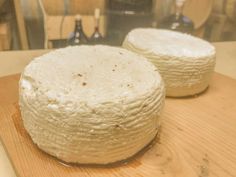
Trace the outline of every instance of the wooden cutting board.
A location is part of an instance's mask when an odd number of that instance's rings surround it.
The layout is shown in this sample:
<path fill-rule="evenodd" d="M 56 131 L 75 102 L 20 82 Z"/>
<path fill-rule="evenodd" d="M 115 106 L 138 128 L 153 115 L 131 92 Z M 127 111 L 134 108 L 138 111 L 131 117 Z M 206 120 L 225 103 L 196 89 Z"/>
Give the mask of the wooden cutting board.
<path fill-rule="evenodd" d="M 16 75 L 0 78 L 0 136 L 3 142 L 17 174 L 20 177 L 113 177 L 121 176 L 126 177 L 223 177 L 232 177 L 236 176 L 236 80 L 227 77 L 219 74 L 215 74 L 209 89 L 204 93 L 198 96 L 178 99 L 170 98 L 166 98 L 166 105 L 163 114 L 163 122 L 160 134 L 151 145 L 133 158 L 126 162 L 108 166 L 90 166 L 84 165 L 68 166 L 39 150 L 33 143 L 23 127 L 20 113 L 17 106 L 18 96 L 18 85 L 19 75 Z"/>

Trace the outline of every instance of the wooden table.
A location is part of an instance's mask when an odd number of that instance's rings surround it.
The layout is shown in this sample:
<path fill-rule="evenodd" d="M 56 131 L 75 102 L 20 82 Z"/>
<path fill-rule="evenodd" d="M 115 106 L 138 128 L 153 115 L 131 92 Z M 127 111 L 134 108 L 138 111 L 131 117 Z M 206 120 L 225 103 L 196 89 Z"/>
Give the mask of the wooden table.
<path fill-rule="evenodd" d="M 17 73 L 19 73 L 24 67 L 32 58 L 47 52 L 49 51 L 42 50 L 38 50 L 36 51 L 26 51 L 8 52 L 4 52 L 0 53 L 0 77 Z M 216 71 L 236 79 L 236 42 L 228 42 L 226 43 L 215 43 L 214 45 L 216 46 L 217 50 L 217 60 Z M 0 177 L 13 177 L 15 176 L 12 168 L 9 161 L 8 161 L 6 153 L 4 151 L 2 146 L 0 144 Z M 203 159 L 203 163 L 207 163 L 208 162 Z M 208 158 L 207 156 L 206 159 Z"/>

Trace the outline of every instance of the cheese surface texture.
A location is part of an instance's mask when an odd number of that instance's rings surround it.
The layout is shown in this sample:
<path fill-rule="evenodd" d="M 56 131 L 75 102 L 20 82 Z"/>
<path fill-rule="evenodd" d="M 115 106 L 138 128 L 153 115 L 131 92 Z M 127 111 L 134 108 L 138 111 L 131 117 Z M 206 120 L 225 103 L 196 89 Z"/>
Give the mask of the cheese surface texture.
<path fill-rule="evenodd" d="M 156 135 L 158 131 L 160 120 L 160 115 L 164 102 L 165 92 L 163 82 L 157 70 L 153 64 L 143 57 L 124 49 L 99 45 L 97 46 L 90 46 L 68 47 L 63 49 L 59 49 L 34 59 L 24 70 L 21 76 L 19 87 L 19 94 L 20 98 L 19 102 L 24 126 L 34 142 L 44 151 L 66 162 L 92 164 L 106 164 L 122 160 L 130 157 L 139 151 L 149 143 Z"/>
<path fill-rule="evenodd" d="M 179 97 L 193 95 L 201 92 L 205 90 L 208 86 L 212 74 L 214 70 L 215 62 L 215 48 L 208 42 L 190 35 L 172 31 L 166 30 L 162 30 L 147 28 L 133 29 L 126 37 L 123 43 L 123 47 L 127 49 L 142 55 L 149 59 L 158 69 L 165 83 L 167 96 Z"/>

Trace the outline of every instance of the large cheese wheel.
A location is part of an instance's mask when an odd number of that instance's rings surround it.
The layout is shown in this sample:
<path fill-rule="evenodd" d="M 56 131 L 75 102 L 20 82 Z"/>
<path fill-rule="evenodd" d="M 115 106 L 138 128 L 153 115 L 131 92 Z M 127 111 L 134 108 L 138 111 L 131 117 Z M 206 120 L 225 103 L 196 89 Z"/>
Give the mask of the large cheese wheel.
<path fill-rule="evenodd" d="M 21 76 L 20 83 L 20 106 L 23 122 L 25 127 L 32 139 L 38 146 L 42 150 L 66 162 L 93 164 L 107 164 L 125 159 L 133 155 L 139 151 L 149 143 L 154 138 L 158 131 L 161 110 L 163 106 L 165 94 L 163 82 L 158 72 L 153 64 L 144 58 L 125 49 L 105 46 L 91 46 L 69 47 L 51 52 L 35 59 L 25 68 Z"/>
<path fill-rule="evenodd" d="M 158 69 L 165 83 L 166 89 L 166 95 L 169 96 L 178 97 L 194 95 L 203 91 L 207 88 L 211 77 L 214 70 L 215 62 L 215 48 L 209 43 L 199 38 L 194 37 L 190 35 L 172 31 L 166 30 L 150 29 L 152 28 L 142 29 L 133 29 L 126 37 L 123 43 L 123 47 L 146 57 L 152 62 L 153 62 Z"/>

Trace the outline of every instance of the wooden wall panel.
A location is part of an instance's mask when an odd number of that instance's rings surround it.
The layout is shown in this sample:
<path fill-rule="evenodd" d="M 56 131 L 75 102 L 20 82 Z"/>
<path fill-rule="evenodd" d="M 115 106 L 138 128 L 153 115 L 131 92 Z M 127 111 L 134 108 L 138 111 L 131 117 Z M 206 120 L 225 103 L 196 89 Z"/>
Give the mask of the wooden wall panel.
<path fill-rule="evenodd" d="M 67 7 L 68 7 L 67 11 L 70 12 L 67 14 L 93 14 L 95 8 L 100 8 L 102 12 L 104 12 L 106 5 L 106 0 L 42 0 L 43 3 L 46 11 L 49 15 L 60 15 L 64 14 L 66 6 Z"/>

